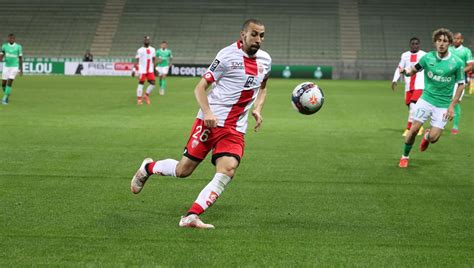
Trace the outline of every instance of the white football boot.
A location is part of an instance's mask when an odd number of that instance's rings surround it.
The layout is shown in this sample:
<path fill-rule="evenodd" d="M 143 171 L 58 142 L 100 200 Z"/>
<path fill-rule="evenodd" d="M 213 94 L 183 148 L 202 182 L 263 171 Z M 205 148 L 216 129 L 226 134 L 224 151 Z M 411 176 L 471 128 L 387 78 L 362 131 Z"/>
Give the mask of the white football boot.
<path fill-rule="evenodd" d="M 133 177 L 131 181 L 131 192 L 135 194 L 137 194 L 141 191 L 150 175 L 149 176 L 145 168 L 146 164 L 153 162 L 154 161 L 150 158 L 145 158 L 147 159 L 144 159 L 140 167 L 137 171 Z"/>
<path fill-rule="evenodd" d="M 181 217 L 179 224 L 180 227 L 207 229 L 213 229 L 215 228 L 214 225 L 210 224 L 203 223 L 201 219 L 195 214 L 189 214 L 191 215 Z"/>

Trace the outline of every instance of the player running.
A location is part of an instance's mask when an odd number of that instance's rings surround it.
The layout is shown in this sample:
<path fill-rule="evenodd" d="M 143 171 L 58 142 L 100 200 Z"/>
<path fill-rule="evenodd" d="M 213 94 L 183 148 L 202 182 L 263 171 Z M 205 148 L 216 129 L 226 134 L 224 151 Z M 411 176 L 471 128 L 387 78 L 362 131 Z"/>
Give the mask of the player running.
<path fill-rule="evenodd" d="M 474 65 L 474 59 L 473 61 L 471 50 L 463 45 L 464 38 L 462 34 L 458 32 L 453 35 L 454 39 L 453 40 L 453 45 L 449 47 L 449 52 L 458 57 L 462 60 L 465 65 L 464 71 L 465 73 L 465 79 L 467 85 L 470 82 L 469 79 L 470 74 Z M 451 133 L 455 135 L 459 133 L 459 123 L 461 115 L 461 101 L 464 95 L 464 91 L 463 89 L 459 102 L 455 105 L 454 110 L 453 129 L 452 127 Z M 454 87 L 453 96 L 456 92 L 456 87 Z"/>
<path fill-rule="evenodd" d="M 168 45 L 167 41 L 162 41 L 160 45 L 160 49 L 156 51 L 156 58 L 158 58 L 158 64 L 156 68 L 157 71 L 159 76 L 159 83 L 160 87 L 159 92 L 160 96 L 165 94 L 166 84 L 166 76 L 168 75 L 169 69 L 172 64 L 172 52 L 169 48 L 168 50 Z"/>
<path fill-rule="evenodd" d="M 402 135 L 406 137 L 411 127 L 413 120 L 414 107 L 422 93 L 424 88 L 424 73 L 422 69 L 420 73 L 416 73 L 411 76 L 405 76 L 405 103 L 408 107 L 409 113 L 408 118 L 408 122 L 405 130 Z M 418 62 L 418 61 L 427 53 L 420 49 L 420 41 L 418 37 L 414 37 L 409 40 L 410 50 L 405 52 L 401 55 L 401 59 L 395 72 L 392 82 L 392 90 L 396 90 L 397 82 L 400 78 L 400 68 L 407 68 L 415 66 Z M 423 132 L 423 127 L 421 127 L 417 135 L 421 135 Z"/>
<path fill-rule="evenodd" d="M 4 61 L 2 77 L 2 86 L 4 95 L 2 99 L 2 104 L 7 105 L 9 102 L 9 98 L 11 93 L 13 81 L 18 73 L 22 76 L 23 59 L 22 46 L 15 42 L 15 34 L 8 34 L 8 42 L 3 44 L 0 54 L 0 61 Z"/>
<path fill-rule="evenodd" d="M 436 51 L 432 51 L 423 56 L 418 63 L 413 67 L 401 69 L 400 72 L 409 76 L 424 69 L 425 84 L 425 88 L 421 97 L 415 106 L 414 121 L 408 134 L 405 139 L 404 151 L 399 163 L 399 167 L 408 168 L 409 154 L 416 138 L 416 134 L 427 119 L 431 117 L 430 128 L 426 130 L 420 145 L 420 150 L 424 151 L 428 148 L 429 144 L 437 142 L 448 120 L 452 119 L 454 115 L 454 107 L 458 102 L 464 87 L 464 64 L 460 59 L 448 51 L 449 44 L 454 40 L 452 34 L 448 29 L 441 28 L 433 31 L 432 38 L 436 47 Z M 457 82 L 457 89 L 454 98 L 452 96 L 452 89 Z"/>
<path fill-rule="evenodd" d="M 150 95 L 155 86 L 155 80 L 154 67 L 156 63 L 155 53 L 155 48 L 150 46 L 151 40 L 149 36 L 144 36 L 144 45 L 137 50 L 136 59 L 137 61 L 135 67 L 138 66 L 139 82 L 137 89 L 137 104 L 142 106 L 143 85 L 144 87 L 145 80 L 148 80 L 149 85 L 146 90 L 145 97 L 146 104 L 150 104 Z M 132 72 L 132 76 L 136 75 L 135 74 L 136 68 Z"/>
<path fill-rule="evenodd" d="M 255 132 L 259 129 L 262 123 L 261 113 L 265 100 L 267 89 L 267 81 L 271 68 L 271 59 L 268 53 L 259 49 L 264 39 L 265 28 L 261 21 L 251 19 L 244 22 L 240 35 L 240 40 L 221 50 L 195 88 L 195 96 L 200 108 L 191 131 L 183 156 L 179 162 L 173 159 L 167 159 L 156 162 L 149 158 L 144 159 L 140 167 L 131 181 L 131 191 L 136 194 L 140 192 L 149 177 L 153 174 L 161 176 L 186 177 L 192 174 L 195 169 L 212 149 L 212 162 L 215 166 L 216 173 L 211 181 L 202 190 L 186 215 L 182 217 L 179 223 L 179 227 L 214 228 L 213 224 L 204 224 L 199 217 L 207 208 L 214 204 L 234 176 L 243 155 L 245 144 L 244 137 L 248 122 L 248 112 L 254 103 L 252 114 L 256 121 Z M 210 91 L 206 92 L 210 85 L 214 85 Z"/>

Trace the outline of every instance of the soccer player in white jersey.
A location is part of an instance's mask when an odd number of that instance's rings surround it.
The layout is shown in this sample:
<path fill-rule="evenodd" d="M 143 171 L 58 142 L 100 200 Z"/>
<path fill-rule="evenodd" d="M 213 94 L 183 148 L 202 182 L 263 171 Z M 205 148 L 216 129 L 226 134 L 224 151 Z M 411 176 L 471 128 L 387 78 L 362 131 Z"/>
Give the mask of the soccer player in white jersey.
<path fill-rule="evenodd" d="M 188 177 L 212 149 L 212 163 L 216 166 L 216 171 L 211 181 L 202 190 L 186 215 L 182 217 L 179 223 L 179 227 L 214 228 L 213 224 L 204 224 L 198 216 L 202 213 L 216 201 L 233 178 L 242 157 L 245 145 L 244 138 L 248 122 L 248 113 L 254 104 L 252 114 L 256 121 L 255 132 L 259 129 L 262 123 L 261 112 L 265 101 L 267 90 L 267 81 L 271 68 L 271 59 L 268 53 L 259 49 L 264 39 L 265 28 L 261 21 L 251 19 L 244 22 L 238 41 L 220 50 L 216 57 L 197 85 L 194 92 L 200 108 L 193 126 L 181 160 L 168 159 L 156 161 L 146 157 L 131 181 L 131 191 L 136 194 L 140 192 L 148 178 L 153 174 L 161 176 Z M 207 90 L 212 84 L 212 89 Z"/>
<path fill-rule="evenodd" d="M 147 104 L 150 104 L 150 94 L 155 86 L 155 78 L 154 67 L 156 63 L 156 50 L 150 45 L 151 41 L 150 36 L 144 36 L 144 45 L 137 50 L 136 58 L 137 62 L 131 76 L 134 76 L 138 66 L 139 82 L 137 89 L 137 104 L 140 105 L 144 102 L 142 100 L 143 94 L 143 89 L 145 80 L 148 80 L 149 85 L 146 90 L 145 96 L 144 97 Z"/>
<path fill-rule="evenodd" d="M 405 76 L 405 103 L 408 107 L 409 112 L 407 125 L 402 135 L 402 136 L 406 136 L 412 126 L 414 114 L 414 107 L 416 103 L 422 94 L 424 87 L 424 74 L 423 70 L 411 76 Z M 409 40 L 410 50 L 405 52 L 401 55 L 401 59 L 395 71 L 392 82 L 392 90 L 396 90 L 397 82 L 400 78 L 400 68 L 410 68 L 414 66 L 418 63 L 422 56 L 423 56 L 427 53 L 420 49 L 420 42 L 419 38 L 414 37 Z M 423 127 L 421 127 L 418 135 L 420 135 L 424 132 Z"/>

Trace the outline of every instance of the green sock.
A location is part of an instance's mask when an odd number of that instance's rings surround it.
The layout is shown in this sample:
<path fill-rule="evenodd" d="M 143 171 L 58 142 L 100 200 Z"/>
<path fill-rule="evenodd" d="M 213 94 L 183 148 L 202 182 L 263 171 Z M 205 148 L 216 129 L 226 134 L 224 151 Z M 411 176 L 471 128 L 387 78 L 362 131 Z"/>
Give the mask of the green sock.
<path fill-rule="evenodd" d="M 455 105 L 454 110 L 453 128 L 454 129 L 458 129 L 459 125 L 460 118 L 461 114 L 461 107 L 459 103 Z"/>
<path fill-rule="evenodd" d="M 165 89 L 166 87 L 166 79 L 162 79 L 161 88 Z"/>
<path fill-rule="evenodd" d="M 404 145 L 404 149 L 403 156 L 408 157 L 411 150 L 413 146 L 413 143 L 412 145 L 408 144 L 405 143 Z"/>
<path fill-rule="evenodd" d="M 5 95 L 8 96 L 10 95 L 11 91 L 11 87 L 10 86 L 6 86 L 5 89 Z"/>

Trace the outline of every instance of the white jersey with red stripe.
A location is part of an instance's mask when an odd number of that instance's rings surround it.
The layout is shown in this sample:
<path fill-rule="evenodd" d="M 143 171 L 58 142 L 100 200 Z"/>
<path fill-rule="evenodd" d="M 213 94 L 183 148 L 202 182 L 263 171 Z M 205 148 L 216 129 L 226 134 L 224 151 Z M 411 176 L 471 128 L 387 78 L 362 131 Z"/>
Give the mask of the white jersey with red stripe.
<path fill-rule="evenodd" d="M 153 73 L 154 71 L 154 60 L 156 53 L 156 49 L 151 46 L 147 47 L 142 47 L 137 50 L 136 58 L 138 59 L 138 73 L 143 74 L 149 73 Z"/>
<path fill-rule="evenodd" d="M 400 62 L 397 68 L 394 73 L 393 82 L 397 82 L 400 77 L 400 72 L 399 68 L 410 68 L 414 66 L 418 63 L 422 56 L 423 56 L 427 53 L 419 49 L 418 53 L 413 53 L 409 51 L 404 52 L 401 56 Z M 424 72 L 423 70 L 417 73 L 412 76 L 404 76 L 405 82 L 405 91 L 416 90 L 424 90 Z"/>
<path fill-rule="evenodd" d="M 269 76 L 271 69 L 271 58 L 269 54 L 262 50 L 258 50 L 254 57 L 249 57 L 242 49 L 242 43 L 238 41 L 223 49 L 219 52 L 213 62 L 202 77 L 206 80 L 213 83 L 213 85 L 207 96 L 211 111 L 218 118 L 218 127 L 231 127 L 242 133 L 246 132 L 248 121 L 248 112 L 253 104 L 259 92 L 261 84 Z M 199 110 L 197 118 L 204 119 L 202 110 Z"/>

